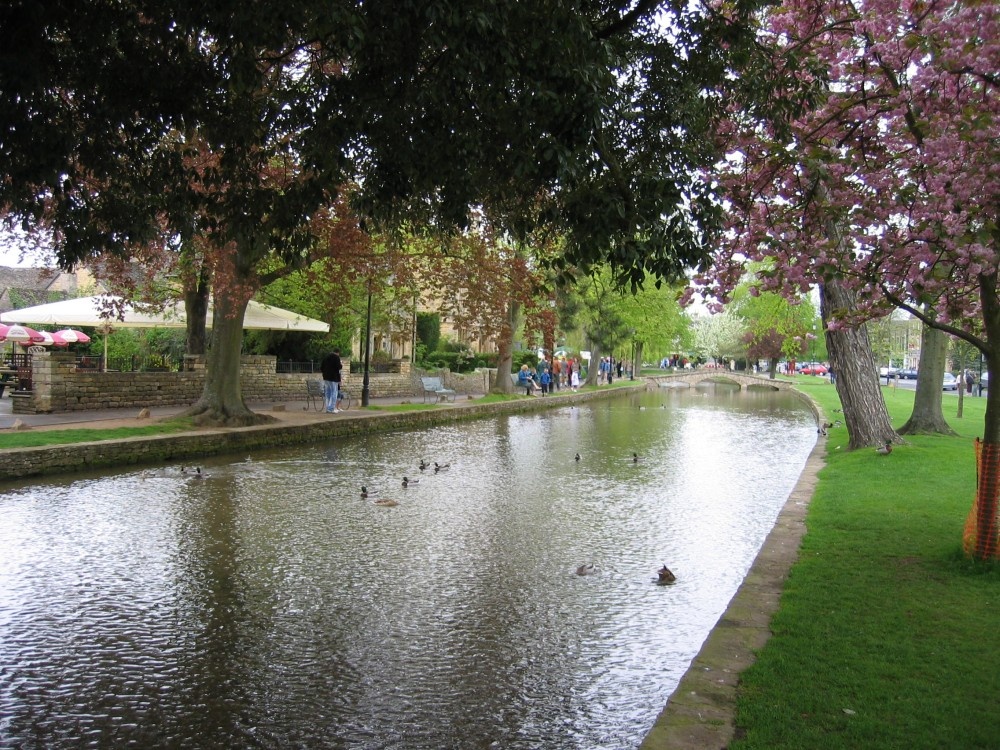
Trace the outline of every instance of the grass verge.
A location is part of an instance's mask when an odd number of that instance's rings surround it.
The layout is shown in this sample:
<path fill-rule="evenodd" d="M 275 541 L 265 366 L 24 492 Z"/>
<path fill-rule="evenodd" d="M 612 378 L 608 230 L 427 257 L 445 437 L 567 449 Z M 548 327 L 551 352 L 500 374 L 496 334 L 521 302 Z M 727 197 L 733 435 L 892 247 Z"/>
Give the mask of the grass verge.
<path fill-rule="evenodd" d="M 945 416 L 959 436 L 911 436 L 889 456 L 879 456 L 872 450 L 846 451 L 847 437 L 844 427 L 833 428 L 827 441 L 827 461 L 808 512 L 807 531 L 772 624 L 773 637 L 741 679 L 736 718 L 738 736 L 730 750 L 881 748 L 1000 748 L 1000 642 L 1000 565 L 973 565 L 960 554 L 963 524 L 973 501 L 976 483 L 972 437 L 982 434 L 985 398 L 965 398 L 963 419 L 955 418 L 957 397 L 945 395 Z M 796 385 L 816 399 L 832 419 L 839 405 L 835 389 L 825 382 L 796 378 Z M 885 388 L 885 399 L 895 425 L 900 426 L 911 414 L 913 391 Z"/>
<path fill-rule="evenodd" d="M 138 427 L 110 428 L 85 428 L 56 430 L 13 432 L 0 434 L 0 449 L 48 446 L 108 440 L 116 440 L 128 438 L 170 434 L 193 429 L 192 419 L 172 419 Z"/>

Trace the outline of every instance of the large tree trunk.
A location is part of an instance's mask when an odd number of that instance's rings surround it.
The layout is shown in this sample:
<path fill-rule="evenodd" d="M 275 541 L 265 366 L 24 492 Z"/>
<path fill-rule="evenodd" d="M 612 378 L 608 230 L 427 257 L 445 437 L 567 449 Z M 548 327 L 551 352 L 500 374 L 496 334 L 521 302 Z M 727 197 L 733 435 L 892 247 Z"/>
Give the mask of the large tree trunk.
<path fill-rule="evenodd" d="M 591 342 L 591 356 L 589 361 L 587 377 L 583 384 L 590 386 L 597 386 L 598 384 L 600 375 L 599 370 L 600 359 L 602 355 L 599 345 L 595 342 Z"/>
<path fill-rule="evenodd" d="M 633 377 L 639 377 L 642 373 L 643 349 L 644 347 L 642 342 L 636 342 L 634 345 L 634 352 L 632 366 Z"/>
<path fill-rule="evenodd" d="M 987 348 L 984 352 L 991 383 L 985 394 L 987 399 L 983 441 L 979 448 L 976 503 L 966 525 L 966 533 L 971 532 L 971 538 L 966 539 L 966 552 L 981 560 L 1000 559 L 1000 387 L 993 383 L 994 373 L 1000 373 L 1000 300 L 997 293 L 997 276 L 980 276 L 980 296 Z"/>
<path fill-rule="evenodd" d="M 495 376 L 490 388 L 490 393 L 505 394 L 514 394 L 513 382 L 510 376 L 512 369 L 513 339 L 520 313 L 520 303 L 512 298 L 508 303 L 507 314 L 507 320 L 502 329 L 502 333 L 498 342 L 499 347 L 497 369 Z"/>
<path fill-rule="evenodd" d="M 830 280 L 820 288 L 822 318 L 826 329 L 826 341 L 831 363 L 836 376 L 836 386 L 843 408 L 844 421 L 849 437 L 849 449 L 880 446 L 888 442 L 899 442 L 899 438 L 892 427 L 879 385 L 877 368 L 864 326 L 829 330 L 828 324 L 840 312 L 853 310 L 855 306 L 853 293 L 836 280 Z"/>
<path fill-rule="evenodd" d="M 206 368 L 206 379 L 201 398 L 182 416 L 193 416 L 196 424 L 204 425 L 234 427 L 269 423 L 274 421 L 273 417 L 254 413 L 246 405 L 243 399 L 240 378 L 240 372 L 243 324 L 246 302 L 239 303 L 233 300 L 230 295 L 215 295 L 213 315 L 212 345 L 208 353 Z"/>
<path fill-rule="evenodd" d="M 911 434 L 955 434 L 944 418 L 942 397 L 943 393 L 942 385 L 948 346 L 948 336 L 942 331 L 923 324 L 917 385 L 911 417 L 898 431 L 900 435 Z"/>
<path fill-rule="evenodd" d="M 187 355 L 204 355 L 206 351 L 207 335 L 207 323 L 206 319 L 208 307 L 210 287 L 206 272 L 202 271 L 192 285 L 184 287 L 184 301 L 186 317 L 186 343 L 185 350 Z"/>

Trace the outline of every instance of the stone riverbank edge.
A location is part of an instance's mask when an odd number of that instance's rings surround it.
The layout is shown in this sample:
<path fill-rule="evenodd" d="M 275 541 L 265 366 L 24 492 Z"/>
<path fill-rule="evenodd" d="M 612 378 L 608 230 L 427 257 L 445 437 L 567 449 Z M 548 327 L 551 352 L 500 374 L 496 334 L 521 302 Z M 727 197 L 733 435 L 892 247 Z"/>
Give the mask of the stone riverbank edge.
<path fill-rule="evenodd" d="M 739 677 L 771 636 L 770 621 L 779 604 L 784 582 L 798 555 L 799 546 L 805 531 L 805 518 L 826 449 L 826 440 L 820 435 L 799 478 L 748 573 L 640 746 L 640 750 L 703 750 L 725 748 L 735 735 L 735 706 Z M 0 482 L 10 484 L 30 478 L 196 459 L 257 449 L 312 443 L 375 431 L 391 431 L 431 427 L 452 422 L 563 406 L 622 395 L 648 386 L 638 385 L 538 398 L 479 404 L 472 401 L 443 405 L 433 409 L 398 412 L 351 412 L 339 418 L 296 424 L 274 424 L 237 428 L 204 429 L 187 433 L 0 451 Z M 796 391 L 819 421 L 823 417 L 818 406 L 806 395 Z"/>

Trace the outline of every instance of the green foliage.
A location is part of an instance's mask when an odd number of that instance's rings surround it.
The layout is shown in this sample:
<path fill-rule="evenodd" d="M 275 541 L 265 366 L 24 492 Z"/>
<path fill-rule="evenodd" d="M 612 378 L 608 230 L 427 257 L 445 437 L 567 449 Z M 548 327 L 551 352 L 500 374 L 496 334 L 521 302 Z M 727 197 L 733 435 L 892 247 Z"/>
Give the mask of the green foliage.
<path fill-rule="evenodd" d="M 428 352 L 432 352 L 438 349 L 441 338 L 441 331 L 440 314 L 436 313 L 418 312 L 416 318 L 416 330 L 418 346 L 423 345 Z"/>
<path fill-rule="evenodd" d="M 522 365 L 526 364 L 531 368 L 535 368 L 538 363 L 538 359 L 537 352 L 533 350 L 521 350 L 513 352 L 512 361 L 512 371 L 516 372 L 519 371 Z"/>

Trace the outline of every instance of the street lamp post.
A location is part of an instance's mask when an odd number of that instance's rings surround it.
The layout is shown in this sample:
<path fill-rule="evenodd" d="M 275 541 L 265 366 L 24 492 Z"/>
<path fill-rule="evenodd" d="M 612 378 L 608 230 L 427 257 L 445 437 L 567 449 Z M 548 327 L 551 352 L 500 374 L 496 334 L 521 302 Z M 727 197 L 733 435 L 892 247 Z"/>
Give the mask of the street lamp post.
<path fill-rule="evenodd" d="M 361 396 L 361 406 L 366 408 L 369 404 L 370 390 L 370 352 L 371 330 L 371 318 L 372 298 L 371 285 L 369 282 L 367 300 L 367 312 L 365 332 L 365 341 L 363 371 L 363 380 Z"/>

